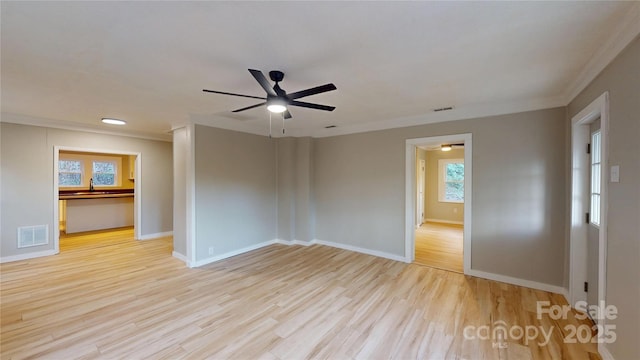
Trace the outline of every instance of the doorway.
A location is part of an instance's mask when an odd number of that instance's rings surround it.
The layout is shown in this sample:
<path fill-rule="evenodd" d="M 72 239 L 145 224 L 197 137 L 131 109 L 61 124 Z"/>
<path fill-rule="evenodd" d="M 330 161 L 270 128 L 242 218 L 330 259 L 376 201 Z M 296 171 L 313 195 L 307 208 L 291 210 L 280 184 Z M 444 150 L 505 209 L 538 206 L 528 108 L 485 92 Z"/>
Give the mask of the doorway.
<path fill-rule="evenodd" d="M 407 262 L 414 262 L 446 270 L 466 273 L 470 270 L 471 260 L 471 236 L 472 134 L 458 134 L 406 140 L 406 210 L 405 257 Z M 439 156 L 442 144 L 457 144 L 455 151 L 448 156 Z M 429 202 L 445 205 L 443 210 L 447 216 L 437 212 L 440 207 L 430 209 Z M 424 181 L 421 185 L 421 160 L 424 160 L 425 166 Z M 417 204 L 420 200 L 420 189 L 424 189 L 424 205 Z M 448 170 L 450 176 L 445 176 Z M 418 211 L 423 209 L 423 215 Z M 426 155 L 430 152 L 431 156 Z"/>
<path fill-rule="evenodd" d="M 140 221 L 141 205 L 141 154 L 136 152 L 64 147 L 55 146 L 54 151 L 54 222 L 53 240 L 56 252 L 60 251 L 61 232 L 68 233 L 81 233 L 119 228 L 131 228 L 135 238 L 139 240 L 141 231 Z"/>
<path fill-rule="evenodd" d="M 574 117 L 572 119 L 571 135 L 572 139 L 571 196 L 570 263 L 569 291 L 570 303 L 574 306 L 579 302 L 594 305 L 600 305 L 605 301 L 606 285 L 607 212 L 608 128 L 608 93 L 605 92 Z M 597 324 L 603 329 L 605 319 L 597 318 Z M 594 184 L 600 184 L 594 188 Z"/>

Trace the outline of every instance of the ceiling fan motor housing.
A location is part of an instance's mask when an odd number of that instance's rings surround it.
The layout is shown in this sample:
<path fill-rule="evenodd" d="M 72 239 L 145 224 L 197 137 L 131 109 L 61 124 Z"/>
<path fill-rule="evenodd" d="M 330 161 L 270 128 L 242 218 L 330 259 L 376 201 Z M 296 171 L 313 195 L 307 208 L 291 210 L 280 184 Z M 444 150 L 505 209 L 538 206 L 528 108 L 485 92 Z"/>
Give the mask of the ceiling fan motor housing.
<path fill-rule="evenodd" d="M 282 71 L 274 70 L 269 72 L 270 79 L 275 82 L 279 82 L 283 80 L 284 76 L 284 74 Z"/>

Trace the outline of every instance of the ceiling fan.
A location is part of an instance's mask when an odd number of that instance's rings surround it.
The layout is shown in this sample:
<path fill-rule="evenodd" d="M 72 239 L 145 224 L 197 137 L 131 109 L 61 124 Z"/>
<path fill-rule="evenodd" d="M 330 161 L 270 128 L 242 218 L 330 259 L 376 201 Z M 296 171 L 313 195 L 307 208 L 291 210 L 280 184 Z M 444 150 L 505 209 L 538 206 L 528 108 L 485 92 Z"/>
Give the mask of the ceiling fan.
<path fill-rule="evenodd" d="M 442 144 L 440 147 L 441 151 L 448 151 L 452 150 L 453 147 L 464 147 L 464 143 L 458 143 L 456 144 Z"/>
<path fill-rule="evenodd" d="M 231 111 L 234 112 L 239 112 L 265 105 L 270 112 L 277 113 L 283 113 L 283 117 L 287 119 L 292 117 L 287 106 L 295 106 L 320 110 L 333 111 L 336 107 L 299 101 L 297 99 L 338 89 L 331 83 L 287 94 L 278 84 L 284 79 L 284 72 L 274 70 L 269 72 L 270 79 L 275 82 L 273 88 L 260 70 L 248 69 L 249 71 L 267 94 L 266 97 L 260 97 L 219 91 L 203 89 L 203 91 L 213 93 L 251 98 L 264 100 L 266 101 L 260 103 Z"/>

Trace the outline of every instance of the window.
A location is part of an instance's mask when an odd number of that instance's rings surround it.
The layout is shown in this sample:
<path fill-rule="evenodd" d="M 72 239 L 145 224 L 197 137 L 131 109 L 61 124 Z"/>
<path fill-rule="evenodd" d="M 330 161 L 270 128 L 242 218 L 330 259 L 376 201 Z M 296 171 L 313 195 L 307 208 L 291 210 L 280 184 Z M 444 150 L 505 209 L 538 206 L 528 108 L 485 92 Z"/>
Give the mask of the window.
<path fill-rule="evenodd" d="M 104 154 L 61 152 L 59 157 L 58 174 L 59 188 L 89 188 L 92 178 L 94 187 L 119 187 L 123 185 L 122 172 L 126 173 L 127 169 L 122 167 L 123 155 L 112 155 Z"/>
<path fill-rule="evenodd" d="M 82 162 L 75 160 L 59 160 L 59 187 L 73 187 L 82 186 Z"/>
<path fill-rule="evenodd" d="M 117 171 L 116 173 L 117 166 L 114 161 L 93 161 L 92 166 L 92 177 L 94 186 L 117 186 Z"/>
<path fill-rule="evenodd" d="M 600 226 L 600 214 L 601 180 L 601 131 L 595 131 L 591 137 L 591 186 L 590 223 L 596 226 Z"/>
<path fill-rule="evenodd" d="M 464 203 L 464 159 L 440 159 L 439 162 L 438 184 L 439 192 L 439 201 L 443 202 Z"/>

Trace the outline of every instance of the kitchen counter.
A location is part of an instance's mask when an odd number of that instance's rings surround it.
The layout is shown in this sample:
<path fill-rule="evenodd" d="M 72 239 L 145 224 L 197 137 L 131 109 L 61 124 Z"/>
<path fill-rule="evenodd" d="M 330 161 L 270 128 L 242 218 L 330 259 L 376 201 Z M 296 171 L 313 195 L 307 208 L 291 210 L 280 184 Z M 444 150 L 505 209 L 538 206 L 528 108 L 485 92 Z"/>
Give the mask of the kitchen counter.
<path fill-rule="evenodd" d="M 84 190 L 59 190 L 59 200 L 84 199 L 114 198 L 134 197 L 134 189 L 115 189 L 113 190 L 96 190 L 92 191 Z"/>
<path fill-rule="evenodd" d="M 96 190 L 92 191 L 84 190 L 59 190 L 59 197 L 61 213 L 65 215 L 60 218 L 64 223 L 64 228 L 66 233 L 73 233 L 131 226 L 134 225 L 134 189 L 112 189 L 110 190 Z"/>

